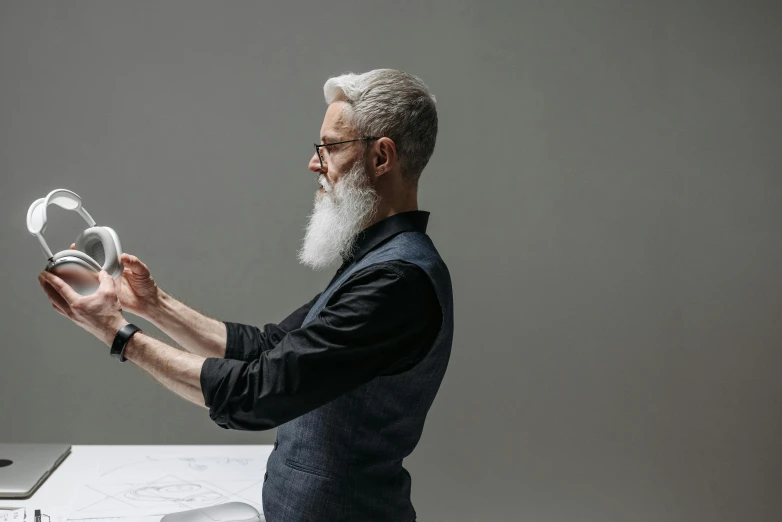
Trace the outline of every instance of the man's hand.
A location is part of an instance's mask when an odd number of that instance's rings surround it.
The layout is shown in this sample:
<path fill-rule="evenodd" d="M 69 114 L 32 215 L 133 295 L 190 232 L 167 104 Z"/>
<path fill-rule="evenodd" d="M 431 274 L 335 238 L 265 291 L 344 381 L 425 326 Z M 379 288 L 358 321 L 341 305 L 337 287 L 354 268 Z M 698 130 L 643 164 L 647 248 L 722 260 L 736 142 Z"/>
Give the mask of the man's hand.
<path fill-rule="evenodd" d="M 227 340 L 227 328 L 223 322 L 204 315 L 175 299 L 160 288 L 151 276 L 148 267 L 134 255 L 123 253 L 120 258 L 124 268 L 123 272 L 114 282 L 116 292 L 123 310 L 139 316 L 149 321 L 191 353 L 207 357 L 224 358 Z M 71 249 L 75 249 L 75 244 L 71 244 Z"/>
<path fill-rule="evenodd" d="M 107 346 L 111 346 L 118 331 L 128 323 L 122 316 L 122 307 L 116 290 L 117 282 L 106 271 L 101 270 L 98 275 L 99 287 L 94 294 L 83 296 L 79 294 L 57 275 L 44 271 L 38 276 L 39 281 L 56 311 L 67 317 L 103 341 Z M 125 350 L 126 358 L 151 374 L 154 378 L 179 395 L 199 406 L 206 408 L 200 381 L 201 370 L 206 358 L 181 351 L 153 338 L 146 336 L 140 331 L 129 340 Z"/>
<path fill-rule="evenodd" d="M 150 313 L 158 306 L 161 292 L 158 286 L 152 277 L 147 266 L 136 257 L 127 253 L 123 253 L 120 258 L 121 263 L 125 267 L 122 275 L 114 281 L 117 295 L 124 310 L 146 319 L 150 319 Z M 75 243 L 71 245 L 71 249 L 75 249 Z"/>
<path fill-rule="evenodd" d="M 68 318 L 89 332 L 110 347 L 118 330 L 128 323 L 122 315 L 122 308 L 115 289 L 115 283 L 111 276 L 102 269 L 98 275 L 100 285 L 94 294 L 83 296 L 79 294 L 59 277 L 46 271 L 42 271 L 38 277 L 40 283 L 56 311 Z"/>

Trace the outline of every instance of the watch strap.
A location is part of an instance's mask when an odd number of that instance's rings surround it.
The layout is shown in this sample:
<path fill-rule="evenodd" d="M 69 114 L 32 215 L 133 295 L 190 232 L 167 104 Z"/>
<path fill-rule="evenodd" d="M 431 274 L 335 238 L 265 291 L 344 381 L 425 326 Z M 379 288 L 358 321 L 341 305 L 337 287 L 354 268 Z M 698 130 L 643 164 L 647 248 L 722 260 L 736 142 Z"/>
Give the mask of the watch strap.
<path fill-rule="evenodd" d="M 124 356 L 124 352 L 128 342 L 135 333 L 142 330 L 139 327 L 129 322 L 118 331 L 111 346 L 110 355 L 120 362 L 124 362 L 127 360 Z"/>

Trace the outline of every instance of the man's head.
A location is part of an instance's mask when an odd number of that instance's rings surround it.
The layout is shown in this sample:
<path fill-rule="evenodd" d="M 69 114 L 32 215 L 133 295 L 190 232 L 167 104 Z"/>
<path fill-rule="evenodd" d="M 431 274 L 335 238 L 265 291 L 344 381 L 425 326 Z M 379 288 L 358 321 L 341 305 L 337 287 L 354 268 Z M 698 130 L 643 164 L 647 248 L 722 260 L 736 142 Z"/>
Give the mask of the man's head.
<path fill-rule="evenodd" d="M 419 179 L 434 150 L 438 123 L 434 97 L 420 79 L 407 73 L 391 69 L 378 69 L 359 75 L 351 73 L 331 78 L 324 84 L 324 95 L 328 106 L 321 129 L 320 140 L 323 146 L 311 157 L 308 168 L 316 174 L 321 187 L 316 193 L 314 207 L 299 256 L 301 262 L 315 269 L 322 269 L 343 256 L 351 255 L 358 232 L 374 222 L 399 212 L 417 209 L 417 188 Z M 327 145 L 348 140 L 358 140 L 335 145 Z"/>

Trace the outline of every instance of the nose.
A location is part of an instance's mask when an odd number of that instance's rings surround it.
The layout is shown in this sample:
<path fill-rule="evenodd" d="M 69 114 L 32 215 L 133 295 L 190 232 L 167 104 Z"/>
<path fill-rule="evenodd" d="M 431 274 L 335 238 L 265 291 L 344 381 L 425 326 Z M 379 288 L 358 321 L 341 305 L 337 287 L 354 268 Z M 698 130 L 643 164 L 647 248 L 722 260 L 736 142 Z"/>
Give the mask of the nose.
<path fill-rule="evenodd" d="M 323 169 L 321 169 L 320 164 L 319 156 L 317 154 L 313 154 L 311 158 L 308 166 L 308 170 L 317 173 L 321 173 L 325 174 L 326 168 L 325 163 Z"/>

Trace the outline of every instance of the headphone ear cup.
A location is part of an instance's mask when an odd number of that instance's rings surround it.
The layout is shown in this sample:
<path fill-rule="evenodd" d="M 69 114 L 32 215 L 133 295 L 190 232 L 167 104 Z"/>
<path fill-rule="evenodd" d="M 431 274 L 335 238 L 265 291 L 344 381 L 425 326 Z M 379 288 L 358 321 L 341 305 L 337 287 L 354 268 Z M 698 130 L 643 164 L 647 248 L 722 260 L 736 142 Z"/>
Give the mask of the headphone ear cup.
<path fill-rule="evenodd" d="M 118 251 L 112 231 L 108 227 L 94 226 L 84 230 L 77 238 L 75 242 L 76 249 L 82 251 L 96 261 L 98 265 L 115 279 L 122 274 L 123 268 L 119 259 L 122 251 Z"/>
<path fill-rule="evenodd" d="M 89 256 L 83 252 L 74 250 L 65 250 L 55 254 L 47 265 L 46 270 L 56 275 L 62 279 L 78 293 L 81 295 L 92 295 L 99 285 L 97 275 L 101 268 L 99 264 Z"/>
<path fill-rule="evenodd" d="M 112 228 L 106 226 L 102 228 L 105 228 L 110 233 L 114 241 L 114 245 L 117 253 L 117 257 L 119 264 L 119 271 L 117 277 L 123 274 L 124 268 L 121 261 L 121 257 L 123 250 L 121 245 L 120 240 L 117 234 Z"/>
<path fill-rule="evenodd" d="M 48 265 L 48 267 L 70 263 L 71 264 L 79 265 L 91 271 L 99 272 L 101 268 L 100 264 L 87 254 L 81 251 L 75 250 L 64 250 L 53 255 L 52 259 Z"/>

